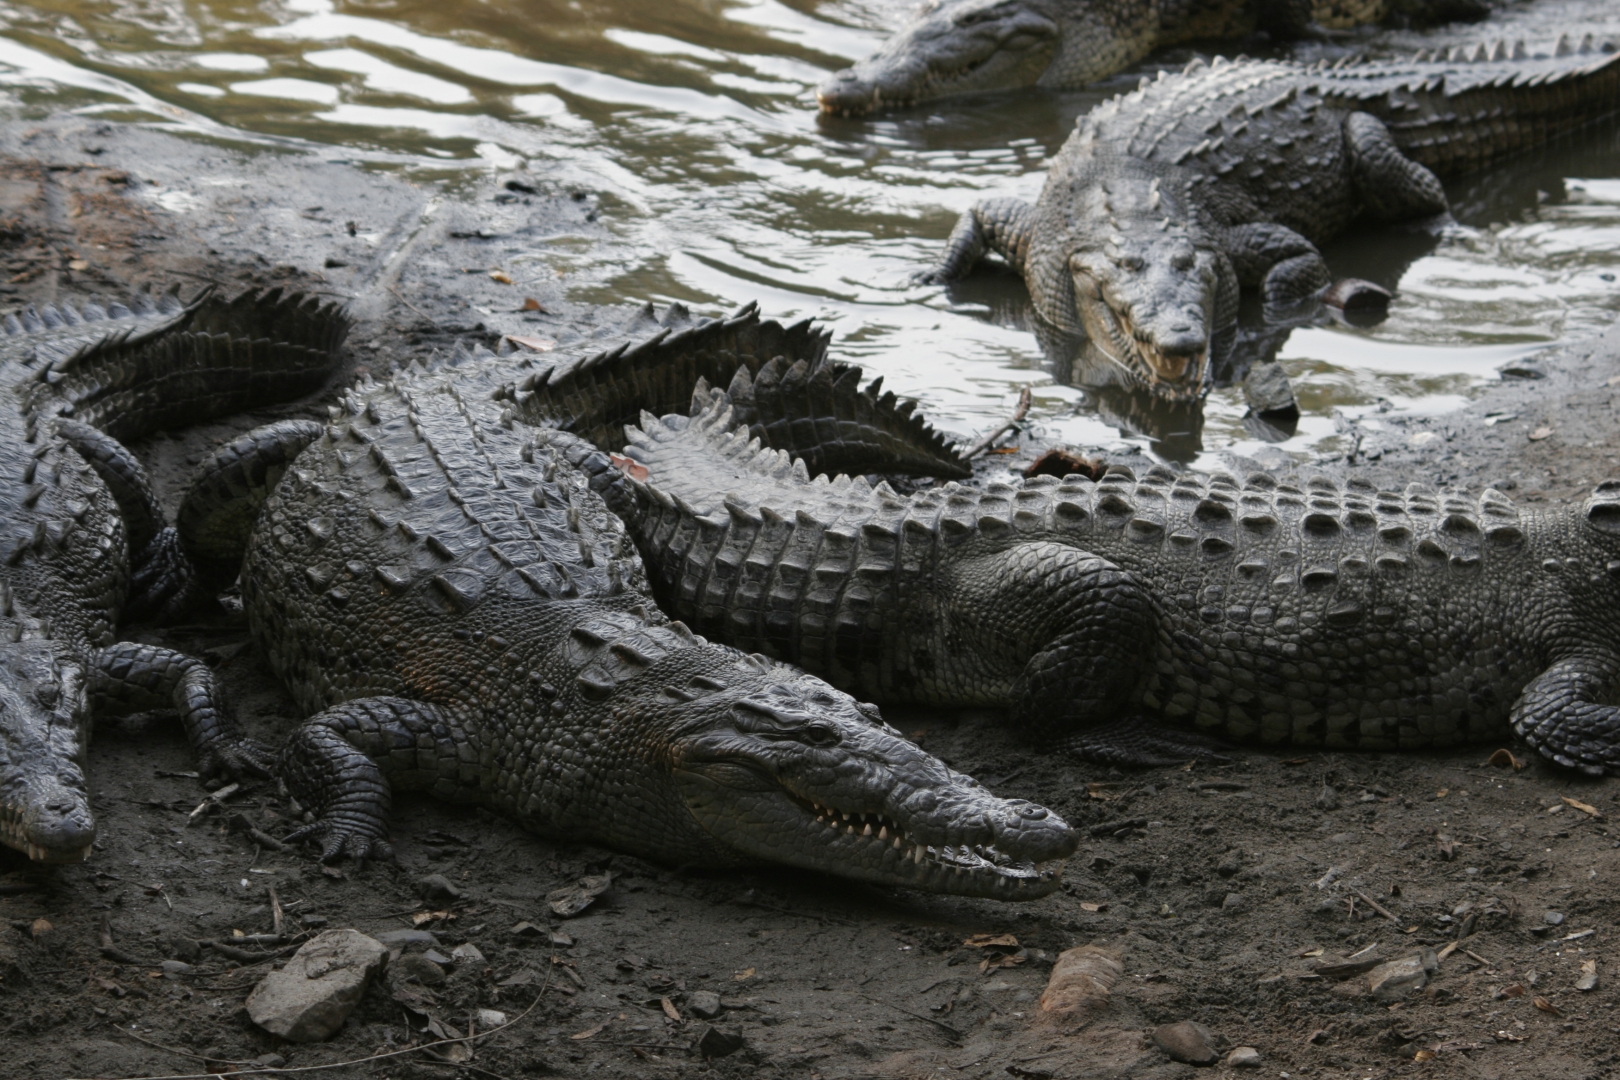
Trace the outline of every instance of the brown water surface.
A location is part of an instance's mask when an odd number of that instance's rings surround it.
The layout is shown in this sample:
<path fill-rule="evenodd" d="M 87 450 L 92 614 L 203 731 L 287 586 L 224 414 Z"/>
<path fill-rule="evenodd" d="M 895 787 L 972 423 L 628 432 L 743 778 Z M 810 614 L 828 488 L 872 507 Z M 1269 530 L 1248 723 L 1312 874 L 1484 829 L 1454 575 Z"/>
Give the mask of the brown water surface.
<path fill-rule="evenodd" d="M 32 4 L 0 2 L 0 109 L 18 117 L 63 109 L 193 131 L 201 138 L 278 142 L 442 181 L 455 193 L 480 173 L 524 168 L 598 191 L 614 240 L 590 245 L 562 236 L 507 268 L 519 279 L 562 274 L 579 301 L 680 300 L 713 313 L 756 298 L 770 316 L 825 318 L 837 330 L 837 349 L 922 401 L 943 427 L 967 433 L 1004 417 L 1022 384 L 1036 386 L 1034 418 L 1052 435 L 1104 447 L 1126 438 L 1092 412 L 1082 391 L 1055 382 L 1018 311 L 1022 287 L 1001 282 L 955 292 L 909 285 L 909 275 L 931 263 L 958 213 L 987 194 L 1036 195 L 1048 160 L 1082 111 L 1155 68 L 1150 64 L 1091 91 L 964 100 L 865 121 L 827 121 L 813 111 L 812 88 L 825 72 L 872 51 L 905 9 L 879 0 L 663 0 L 461 0 L 370 2 L 335 0 L 57 0 Z M 1612 123 L 1570 144 L 1451 186 L 1460 225 L 1436 239 L 1392 230 L 1355 236 L 1328 252 L 1337 272 L 1380 280 L 1400 290 L 1389 320 L 1374 328 L 1312 327 L 1294 330 L 1280 350 L 1307 414 L 1285 449 L 1302 457 L 1336 447 L 1335 414 L 1453 408 L 1507 360 L 1609 324 L 1620 303 L 1620 140 Z M 1356 49 L 1385 54 L 1505 35 L 1545 47 L 1562 31 L 1620 37 L 1620 7 L 1605 0 L 1549 0 L 1506 4 L 1491 27 L 1452 27 L 1430 35 L 1371 31 L 1301 48 L 1306 56 Z M 1259 449 L 1242 426 L 1242 396 L 1222 389 L 1208 402 L 1203 448 Z"/>

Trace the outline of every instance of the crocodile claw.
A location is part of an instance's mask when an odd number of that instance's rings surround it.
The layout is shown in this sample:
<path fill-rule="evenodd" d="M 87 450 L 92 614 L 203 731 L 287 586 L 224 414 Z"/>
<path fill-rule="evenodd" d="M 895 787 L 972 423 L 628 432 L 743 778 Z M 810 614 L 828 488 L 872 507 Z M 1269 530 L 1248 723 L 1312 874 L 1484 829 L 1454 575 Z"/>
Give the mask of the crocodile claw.
<path fill-rule="evenodd" d="M 296 844 L 308 839 L 321 841 L 322 849 L 318 860 L 322 863 L 333 863 L 347 856 L 360 864 L 371 858 L 391 862 L 394 857 L 393 847 L 386 838 L 386 831 L 381 823 L 368 820 L 339 820 L 321 819 L 304 826 L 283 838 L 283 843 Z"/>
<path fill-rule="evenodd" d="M 220 738 L 199 752 L 198 774 L 205 779 L 218 778 L 237 780 L 247 777 L 268 779 L 273 777 L 274 752 L 262 743 L 246 738 Z"/>

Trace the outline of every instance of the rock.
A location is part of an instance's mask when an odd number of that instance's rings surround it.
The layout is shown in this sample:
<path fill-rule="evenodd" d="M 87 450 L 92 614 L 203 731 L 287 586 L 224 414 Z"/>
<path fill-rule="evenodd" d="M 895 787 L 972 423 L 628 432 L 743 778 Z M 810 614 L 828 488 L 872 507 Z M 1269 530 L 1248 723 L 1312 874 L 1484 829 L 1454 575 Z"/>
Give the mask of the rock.
<path fill-rule="evenodd" d="M 274 1053 L 267 1053 L 253 1059 L 253 1063 L 265 1068 L 272 1069 L 282 1068 L 287 1064 L 287 1060 L 284 1056 Z"/>
<path fill-rule="evenodd" d="M 1221 906 L 1224 911 L 1230 914 L 1240 913 L 1245 907 L 1243 897 L 1238 893 L 1232 892 L 1225 895 Z"/>
<path fill-rule="evenodd" d="M 1299 411 L 1296 398 L 1285 371 L 1280 363 L 1272 362 L 1254 364 L 1243 380 L 1243 388 L 1249 408 L 1256 414 L 1290 414 L 1297 420 Z"/>
<path fill-rule="evenodd" d="M 545 935 L 545 930 L 527 921 L 521 921 L 511 927 L 509 932 L 515 937 L 521 940 L 533 940 Z"/>
<path fill-rule="evenodd" d="M 448 966 L 455 962 L 452 956 L 447 956 L 435 949 L 429 949 L 421 955 L 426 959 L 442 967 Z"/>
<path fill-rule="evenodd" d="M 417 883 L 417 892 L 422 899 L 432 902 L 449 902 L 459 899 L 462 895 L 461 890 L 441 874 L 431 874 L 420 879 Z"/>
<path fill-rule="evenodd" d="M 401 929 L 377 934 L 375 939 L 388 948 L 437 947 L 441 944 L 432 932 L 416 929 Z"/>
<path fill-rule="evenodd" d="M 507 1014 L 499 1010 L 485 1008 L 481 1008 L 476 1011 L 479 1031 L 485 1031 L 505 1025 L 508 1019 Z"/>
<path fill-rule="evenodd" d="M 1599 980 L 1597 968 L 1597 963 L 1595 959 L 1589 959 L 1584 961 L 1580 969 L 1582 973 L 1575 985 L 1578 991 L 1588 992 L 1597 988 Z"/>
<path fill-rule="evenodd" d="M 1223 878 L 1229 878 L 1235 875 L 1242 869 L 1243 863 L 1241 851 L 1233 850 L 1225 855 L 1220 861 L 1216 869 L 1217 874 Z"/>
<path fill-rule="evenodd" d="M 712 1020 L 720 1016 L 723 1011 L 719 995 L 710 991 L 696 991 L 689 995 L 687 1003 L 689 1010 L 697 1017 L 704 1020 Z"/>
<path fill-rule="evenodd" d="M 1388 1002 L 1397 1001 L 1426 986 L 1428 975 L 1422 954 L 1413 954 L 1378 965 L 1368 973 L 1368 989 L 1377 1000 Z"/>
<path fill-rule="evenodd" d="M 250 1018 L 261 1028 L 294 1042 L 314 1042 L 335 1034 L 361 998 L 370 979 L 387 962 L 388 950 L 384 943 L 351 929 L 325 931 L 302 946 L 281 970 L 270 973 L 251 992 L 245 1004 Z"/>
<path fill-rule="evenodd" d="M 1220 1056 L 1214 1047 L 1214 1038 L 1212 1033 L 1202 1025 L 1191 1021 L 1181 1021 L 1160 1026 L 1152 1033 L 1152 1042 L 1174 1060 L 1195 1065 L 1206 1065 L 1215 1063 Z"/>
<path fill-rule="evenodd" d="M 1108 1004 L 1112 987 L 1124 970 L 1119 954 L 1088 945 L 1066 950 L 1058 955 L 1047 985 L 1039 1000 L 1039 1007 L 1042 1013 L 1055 1020 L 1084 1022 Z"/>
<path fill-rule="evenodd" d="M 1249 1046 L 1241 1046 L 1233 1049 L 1225 1058 L 1225 1064 L 1231 1068 L 1260 1068 L 1263 1063 L 1262 1057 L 1257 1049 Z"/>
<path fill-rule="evenodd" d="M 1547 911 L 1544 915 L 1544 924 L 1550 927 L 1556 927 L 1562 925 L 1566 919 L 1564 913 L 1553 911 Z"/>
<path fill-rule="evenodd" d="M 179 975 L 188 973 L 193 970 L 193 965 L 179 960 L 165 960 L 160 965 L 163 972 L 169 975 Z"/>
<path fill-rule="evenodd" d="M 405 955 L 395 961 L 389 975 L 391 982 L 405 982 L 413 979 L 422 985 L 430 987 L 442 985 L 446 980 L 446 973 L 443 967 L 421 954 Z"/>
<path fill-rule="evenodd" d="M 612 874 L 605 871 L 603 874 L 583 876 L 570 885 L 547 892 L 548 907 L 559 917 L 570 918 L 582 912 L 611 886 Z"/>
<path fill-rule="evenodd" d="M 1337 810 L 1341 804 L 1338 794 L 1330 785 L 1324 784 L 1315 801 L 1315 805 L 1320 809 L 1327 811 Z"/>
<path fill-rule="evenodd" d="M 713 1026 L 707 1026 L 696 1042 L 695 1047 L 704 1059 L 713 1059 L 726 1056 L 742 1048 L 745 1041 L 740 1030 L 723 1031 Z"/>
<path fill-rule="evenodd" d="M 460 964 L 482 964 L 486 962 L 485 956 L 477 946 L 469 942 L 456 946 L 452 951 L 451 956 L 454 962 Z"/>
<path fill-rule="evenodd" d="M 168 950 L 172 958 L 193 965 L 199 963 L 202 958 L 202 950 L 199 942 L 193 939 L 181 937 L 174 937 L 169 940 L 169 946 Z"/>

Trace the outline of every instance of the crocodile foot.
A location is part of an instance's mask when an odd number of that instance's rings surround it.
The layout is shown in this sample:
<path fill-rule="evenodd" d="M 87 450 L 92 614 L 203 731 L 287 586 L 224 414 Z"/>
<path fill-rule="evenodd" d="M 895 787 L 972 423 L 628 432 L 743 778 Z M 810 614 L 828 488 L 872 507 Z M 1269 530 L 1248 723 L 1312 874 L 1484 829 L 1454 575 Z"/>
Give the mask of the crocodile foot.
<path fill-rule="evenodd" d="M 1056 744 L 1057 748 L 1076 757 L 1103 764 L 1138 767 L 1150 767 L 1180 764 L 1189 760 L 1220 761 L 1227 760 L 1219 751 L 1227 748 L 1223 743 L 1199 733 L 1164 727 L 1144 719 L 1134 718 L 1089 727 L 1084 731 L 1061 737 Z"/>
<path fill-rule="evenodd" d="M 198 753 L 198 773 L 204 778 L 240 779 L 244 777 L 272 778 L 276 751 L 262 743 L 243 737 L 228 739 L 218 739 L 201 748 Z"/>

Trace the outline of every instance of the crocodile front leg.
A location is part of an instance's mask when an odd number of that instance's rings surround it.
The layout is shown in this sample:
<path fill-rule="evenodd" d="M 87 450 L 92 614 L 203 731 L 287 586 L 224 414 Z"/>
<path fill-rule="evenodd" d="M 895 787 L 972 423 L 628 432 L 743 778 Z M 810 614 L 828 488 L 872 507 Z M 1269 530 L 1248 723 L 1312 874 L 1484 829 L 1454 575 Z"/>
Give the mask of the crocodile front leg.
<path fill-rule="evenodd" d="M 916 276 L 917 283 L 945 283 L 963 278 L 988 251 L 999 255 L 1021 273 L 1033 231 L 1033 206 L 1021 200 L 1002 198 L 980 202 L 962 215 L 947 241 L 945 253 L 935 267 Z"/>
<path fill-rule="evenodd" d="M 392 790 L 426 790 L 440 798 L 470 800 L 478 797 L 462 780 L 462 762 L 457 749 L 471 746 L 469 735 L 454 728 L 435 706 L 402 698 L 376 697 L 344 702 L 313 717 L 293 734 L 281 753 L 280 772 L 291 794 L 315 820 L 288 836 L 289 843 L 312 837 L 322 841 L 321 861 L 331 861 L 345 856 L 391 858 L 392 851 L 387 839 Z"/>
<path fill-rule="evenodd" d="M 1212 756 L 1213 745 L 1195 734 L 1175 731 L 1131 715 L 1145 660 L 1156 651 L 1160 618 L 1152 597 L 1134 576 L 1102 558 L 1065 545 L 1039 541 L 963 560 L 953 569 L 948 617 L 949 633 L 958 640 L 959 660 L 969 668 L 985 659 L 1017 674 L 1010 691 L 1011 715 L 1028 725 L 1034 737 L 1082 758 L 1111 764 L 1156 765 Z"/>
<path fill-rule="evenodd" d="M 200 660 L 169 649 L 124 641 L 105 648 L 94 658 L 90 687 L 93 711 L 104 716 L 158 709 L 172 709 L 178 713 L 198 758 L 201 776 L 271 776 L 271 755 L 268 750 L 242 735 L 233 717 L 225 707 L 211 670 Z"/>
<path fill-rule="evenodd" d="M 1343 122 L 1344 143 L 1350 162 L 1351 176 L 1357 196 L 1372 217 L 1384 221 L 1403 221 L 1446 213 L 1449 207 L 1442 185 L 1433 172 L 1405 155 L 1396 144 L 1383 122 L 1368 113 L 1351 112 Z"/>
<path fill-rule="evenodd" d="M 1286 309 L 1314 299 L 1332 283 L 1328 267 L 1316 247 L 1303 236 L 1282 225 L 1262 222 L 1239 225 L 1226 230 L 1223 245 L 1231 260 L 1240 283 L 1249 287 L 1258 286 L 1267 309 Z"/>
<path fill-rule="evenodd" d="M 1620 708 L 1603 702 L 1620 698 L 1620 657 L 1597 654 L 1561 659 L 1528 685 L 1512 709 L 1511 722 L 1514 729 L 1527 743 L 1559 764 L 1593 775 L 1620 772 Z"/>

